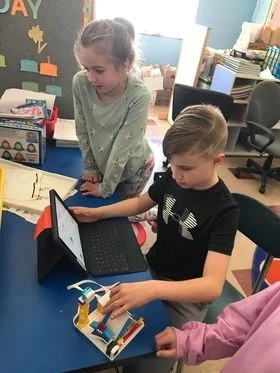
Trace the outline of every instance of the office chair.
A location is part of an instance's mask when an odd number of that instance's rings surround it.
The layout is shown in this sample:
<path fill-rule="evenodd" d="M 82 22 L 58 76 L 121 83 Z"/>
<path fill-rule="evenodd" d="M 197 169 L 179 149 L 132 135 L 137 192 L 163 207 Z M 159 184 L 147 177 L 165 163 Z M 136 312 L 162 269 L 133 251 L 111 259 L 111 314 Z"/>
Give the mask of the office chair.
<path fill-rule="evenodd" d="M 242 171 L 261 175 L 261 185 L 259 189 L 259 193 L 265 193 L 266 183 L 268 177 L 280 180 L 280 167 L 274 168 L 271 167 L 274 158 L 280 158 L 280 136 L 277 138 L 273 128 L 280 119 L 280 85 L 272 81 L 264 81 L 257 84 L 253 89 L 249 98 L 246 116 L 246 123 L 248 131 L 247 143 L 250 148 L 257 151 L 260 155 L 268 154 L 262 166 L 250 158 L 247 160 L 246 167 L 238 167 L 235 171 L 235 176 L 240 177 Z"/>
<path fill-rule="evenodd" d="M 210 104 L 216 106 L 220 109 L 226 120 L 228 120 L 233 104 L 233 100 L 232 96 L 219 92 L 211 90 L 194 87 L 181 84 L 175 83 L 173 91 L 172 112 L 172 120 L 175 120 L 176 118 L 183 109 L 189 106 L 201 104 Z M 168 159 L 163 162 L 163 166 L 167 167 L 168 163 Z"/>

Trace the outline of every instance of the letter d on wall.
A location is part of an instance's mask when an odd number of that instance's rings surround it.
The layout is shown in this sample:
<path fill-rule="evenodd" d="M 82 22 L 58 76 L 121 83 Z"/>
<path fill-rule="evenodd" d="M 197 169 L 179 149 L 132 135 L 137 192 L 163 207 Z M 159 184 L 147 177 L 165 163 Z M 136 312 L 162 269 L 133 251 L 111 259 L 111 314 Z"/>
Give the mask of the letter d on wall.
<path fill-rule="evenodd" d="M 2 1 L 4 2 L 4 4 L 2 7 L 1 4 L 3 2 L 0 0 L 0 13 L 4 13 L 8 12 L 10 5 L 10 0 L 6 0 Z"/>

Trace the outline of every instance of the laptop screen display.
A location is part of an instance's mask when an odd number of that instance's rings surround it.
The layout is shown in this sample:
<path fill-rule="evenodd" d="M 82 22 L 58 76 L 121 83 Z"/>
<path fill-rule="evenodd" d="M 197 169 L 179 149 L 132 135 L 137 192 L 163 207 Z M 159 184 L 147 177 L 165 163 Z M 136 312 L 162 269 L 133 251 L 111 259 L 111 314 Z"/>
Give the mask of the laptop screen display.
<path fill-rule="evenodd" d="M 66 208 L 55 195 L 55 203 L 57 223 L 58 236 L 63 242 L 71 251 L 75 256 L 80 263 L 85 267 L 85 262 L 83 254 L 78 225 L 77 223 Z"/>

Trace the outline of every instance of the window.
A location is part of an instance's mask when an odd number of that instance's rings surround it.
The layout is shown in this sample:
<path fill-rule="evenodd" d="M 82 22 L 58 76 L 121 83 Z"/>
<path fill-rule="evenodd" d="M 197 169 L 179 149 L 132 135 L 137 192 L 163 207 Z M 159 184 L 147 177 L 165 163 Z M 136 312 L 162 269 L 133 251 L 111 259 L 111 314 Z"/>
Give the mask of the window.
<path fill-rule="evenodd" d="M 133 23 L 136 33 L 161 34 L 159 35 L 178 37 L 182 38 L 184 36 L 184 32 L 188 25 L 195 23 L 195 18 L 198 4 L 198 0 L 143 0 L 138 1 L 126 0 L 95 0 L 95 13 L 96 19 L 120 17 L 126 18 Z"/>

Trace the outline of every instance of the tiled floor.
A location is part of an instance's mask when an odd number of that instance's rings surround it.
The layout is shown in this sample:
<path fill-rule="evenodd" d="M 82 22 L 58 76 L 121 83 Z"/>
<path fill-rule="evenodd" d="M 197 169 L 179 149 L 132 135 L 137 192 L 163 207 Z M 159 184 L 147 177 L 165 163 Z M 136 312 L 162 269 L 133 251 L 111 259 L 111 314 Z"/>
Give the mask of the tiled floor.
<path fill-rule="evenodd" d="M 272 180 L 268 181 L 266 193 L 263 195 L 258 192 L 259 184 L 257 179 L 237 179 L 228 169 L 240 166 L 244 166 L 247 158 L 245 157 L 227 157 L 223 165 L 219 169 L 219 174 L 232 192 L 237 192 L 249 195 L 259 200 L 267 205 L 280 205 L 280 185 L 278 181 Z M 251 268 L 253 253 L 256 246 L 242 235 L 238 233 L 236 238 L 235 245 L 231 260 L 227 278 L 240 292 L 244 294 L 243 290 L 233 274 L 231 270 L 238 270 L 242 269 L 246 270 Z M 156 161 L 155 171 L 162 171 L 162 161 L 164 157 L 162 153 L 161 141 L 169 125 L 167 121 L 158 119 L 159 112 L 167 112 L 167 108 L 152 106 L 150 112 L 150 118 L 155 120 L 158 125 L 148 125 L 146 133 L 152 146 L 155 155 Z M 181 373 L 219 373 L 227 359 L 223 359 L 216 361 L 208 361 L 196 367 L 192 367 L 184 365 L 183 369 Z M 155 238 L 155 234 L 153 234 L 147 225 L 147 239 L 143 249 L 144 253 L 148 250 Z M 114 370 L 110 370 L 105 373 L 114 373 Z M 161 373 L 159 372 L 146 372 L 149 373 Z M 280 162 L 274 164 L 280 166 Z"/>

